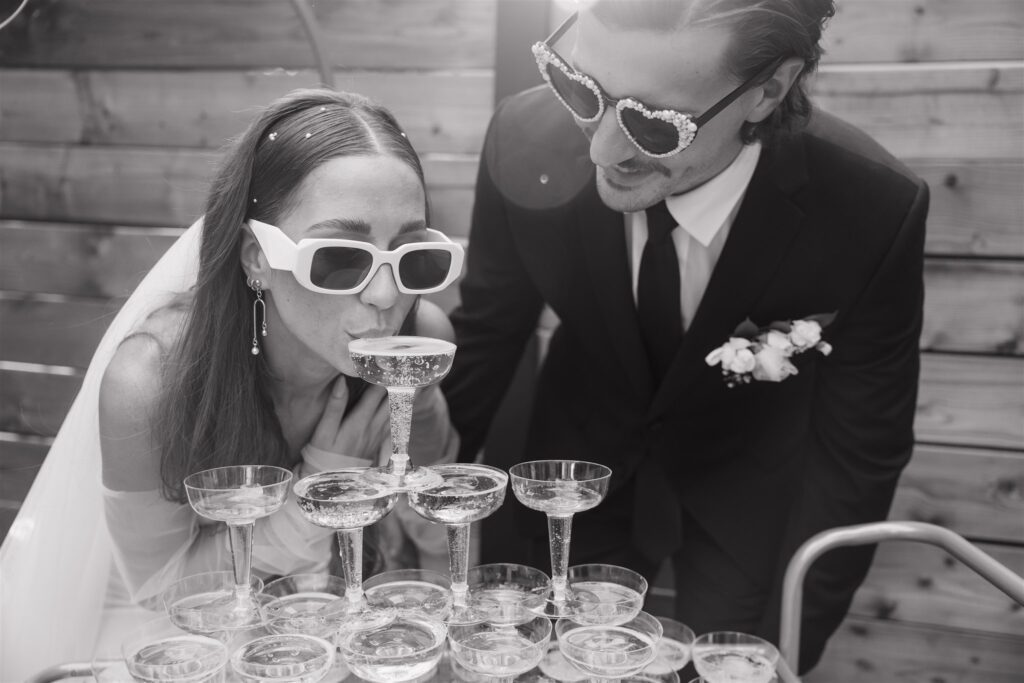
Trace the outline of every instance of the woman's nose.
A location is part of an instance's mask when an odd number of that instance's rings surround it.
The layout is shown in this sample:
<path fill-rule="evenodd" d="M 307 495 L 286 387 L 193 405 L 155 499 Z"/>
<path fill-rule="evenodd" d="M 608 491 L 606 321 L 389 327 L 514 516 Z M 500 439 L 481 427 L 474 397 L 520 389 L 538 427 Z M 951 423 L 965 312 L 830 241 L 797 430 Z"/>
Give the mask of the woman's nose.
<path fill-rule="evenodd" d="M 374 306 L 379 309 L 387 309 L 394 306 L 400 294 L 391 266 L 383 263 L 376 271 L 360 294 L 361 300 L 366 304 Z"/>
<path fill-rule="evenodd" d="M 592 161 L 596 166 L 605 167 L 612 167 L 631 159 L 636 155 L 637 150 L 623 132 L 617 121 L 615 109 L 607 107 L 599 120 L 590 124 L 586 130 L 590 141 L 590 156 Z"/>

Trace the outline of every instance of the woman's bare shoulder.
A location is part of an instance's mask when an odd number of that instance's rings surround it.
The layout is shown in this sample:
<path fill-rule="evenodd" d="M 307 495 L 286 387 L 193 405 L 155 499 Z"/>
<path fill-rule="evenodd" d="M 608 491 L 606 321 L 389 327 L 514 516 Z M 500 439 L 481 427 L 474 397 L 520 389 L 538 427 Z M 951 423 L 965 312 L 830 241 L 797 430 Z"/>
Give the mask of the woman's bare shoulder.
<path fill-rule="evenodd" d="M 103 459 L 103 475 L 105 484 L 110 488 L 120 490 L 147 490 L 159 487 L 159 453 L 152 435 L 152 429 L 163 393 L 164 374 L 168 356 L 178 343 L 185 312 L 169 307 L 155 312 L 121 342 L 104 372 L 100 388 L 99 405 L 99 419 Z"/>

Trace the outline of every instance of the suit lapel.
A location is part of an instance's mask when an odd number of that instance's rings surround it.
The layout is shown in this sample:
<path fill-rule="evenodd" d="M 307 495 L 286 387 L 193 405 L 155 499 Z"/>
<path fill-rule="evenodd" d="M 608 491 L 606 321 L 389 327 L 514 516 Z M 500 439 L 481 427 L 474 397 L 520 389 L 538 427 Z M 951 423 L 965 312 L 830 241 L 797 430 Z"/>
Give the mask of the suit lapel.
<path fill-rule="evenodd" d="M 649 410 L 652 416 L 667 410 L 707 367 L 703 359 L 711 350 L 725 342 L 737 326 L 749 313 L 768 286 L 803 225 L 804 213 L 791 199 L 792 192 L 807 181 L 802 146 L 794 139 L 787 147 L 762 155 L 701 302 L 687 331 L 680 349 Z"/>
<path fill-rule="evenodd" d="M 578 198 L 576 218 L 591 280 L 598 295 L 596 304 L 601 310 L 601 316 L 606 324 L 608 337 L 617 354 L 621 367 L 645 403 L 649 400 L 653 388 L 645 350 L 640 335 L 633 294 L 631 272 L 626 249 L 623 214 L 608 208 L 599 197 L 593 178 Z"/>

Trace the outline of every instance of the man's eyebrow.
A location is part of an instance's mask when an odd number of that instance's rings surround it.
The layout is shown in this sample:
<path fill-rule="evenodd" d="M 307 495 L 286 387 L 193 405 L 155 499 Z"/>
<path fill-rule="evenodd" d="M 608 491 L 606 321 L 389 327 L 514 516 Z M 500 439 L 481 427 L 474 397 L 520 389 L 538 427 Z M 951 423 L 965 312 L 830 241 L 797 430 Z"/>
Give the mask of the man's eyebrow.
<path fill-rule="evenodd" d="M 370 234 L 371 230 L 370 224 L 362 220 L 356 219 L 334 218 L 318 222 L 309 228 L 310 231 L 323 232 L 346 232 L 364 235 Z"/>

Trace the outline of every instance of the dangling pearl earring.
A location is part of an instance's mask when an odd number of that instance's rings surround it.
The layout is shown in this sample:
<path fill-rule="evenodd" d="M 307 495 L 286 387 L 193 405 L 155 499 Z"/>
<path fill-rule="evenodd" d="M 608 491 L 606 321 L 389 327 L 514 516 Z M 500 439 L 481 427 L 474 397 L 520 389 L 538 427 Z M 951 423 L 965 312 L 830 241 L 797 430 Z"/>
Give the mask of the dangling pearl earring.
<path fill-rule="evenodd" d="M 251 353 L 255 356 L 260 354 L 260 350 L 258 336 L 267 337 L 266 311 L 260 279 L 248 279 L 247 284 L 255 293 L 252 316 L 253 324 L 253 332 Z M 258 317 L 262 321 L 258 324 Z"/>

